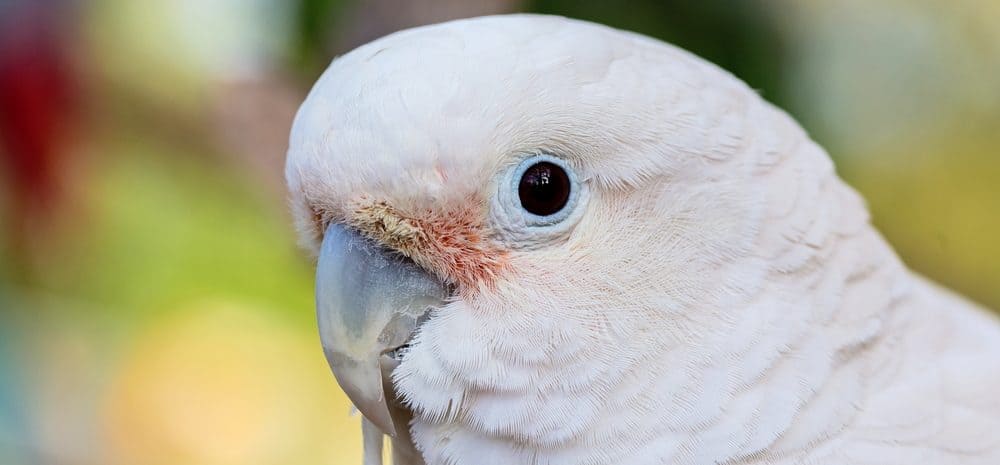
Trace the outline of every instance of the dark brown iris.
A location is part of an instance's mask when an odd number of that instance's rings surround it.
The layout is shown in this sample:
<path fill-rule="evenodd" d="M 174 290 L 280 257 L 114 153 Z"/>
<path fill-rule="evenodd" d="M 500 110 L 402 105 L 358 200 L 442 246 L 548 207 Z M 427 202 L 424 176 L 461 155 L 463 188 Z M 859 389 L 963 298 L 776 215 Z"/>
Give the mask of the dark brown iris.
<path fill-rule="evenodd" d="M 521 177 L 518 189 L 519 199 L 524 209 L 533 214 L 540 216 L 547 216 L 557 213 L 567 204 L 571 191 L 571 182 L 563 168 L 553 163 L 543 161 L 530 166 Z"/>

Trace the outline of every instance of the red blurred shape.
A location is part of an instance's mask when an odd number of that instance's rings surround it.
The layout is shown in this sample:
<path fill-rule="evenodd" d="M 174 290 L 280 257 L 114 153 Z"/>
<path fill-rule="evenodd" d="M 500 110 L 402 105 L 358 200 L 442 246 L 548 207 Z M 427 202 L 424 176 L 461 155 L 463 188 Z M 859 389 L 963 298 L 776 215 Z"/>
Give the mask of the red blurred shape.
<path fill-rule="evenodd" d="M 6 168 L 12 206 L 10 226 L 14 227 L 15 242 L 27 224 L 42 223 L 57 205 L 59 198 L 57 168 L 66 153 L 67 132 L 75 101 L 73 80 L 69 64 L 64 26 L 68 3 L 55 1 L 17 0 L 0 6 L 0 156 Z"/>

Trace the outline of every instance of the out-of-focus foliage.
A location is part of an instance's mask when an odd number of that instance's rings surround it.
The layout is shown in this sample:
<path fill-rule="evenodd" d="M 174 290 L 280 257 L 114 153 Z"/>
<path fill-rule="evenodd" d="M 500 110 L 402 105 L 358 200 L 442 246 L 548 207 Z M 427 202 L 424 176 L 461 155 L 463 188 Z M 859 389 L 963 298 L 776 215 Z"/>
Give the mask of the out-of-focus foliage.
<path fill-rule="evenodd" d="M 678 0 L 633 0 L 625 4 L 596 0 L 535 0 L 529 4 L 534 11 L 565 16 L 602 23 L 614 27 L 648 35 L 681 47 L 724 68 L 738 76 L 773 102 L 782 105 L 786 103 L 784 96 L 787 86 L 785 73 L 774 71 L 783 69 L 788 58 L 786 41 L 791 39 L 782 33 L 779 22 L 785 15 L 781 8 L 769 8 L 761 0 L 712 0 L 700 1 Z"/>
<path fill-rule="evenodd" d="M 209 154 L 191 153 L 192 147 L 150 143 L 152 137 L 136 138 L 121 136 L 100 143 L 104 152 L 94 165 L 101 175 L 91 178 L 81 193 L 88 210 L 72 240 L 76 253 L 59 257 L 59 265 L 47 270 L 45 278 L 48 293 L 77 296 L 91 302 L 109 303 L 123 310 L 122 318 L 138 316 L 132 309 L 151 310 L 154 305 L 170 306 L 204 296 L 229 295 L 271 306 L 308 310 L 311 306 L 311 270 L 296 249 L 285 216 L 280 211 L 283 201 L 272 191 L 255 190 L 253 183 L 231 176 L 230 168 L 207 162 Z M 289 314 L 306 321 L 311 315 L 294 312 Z"/>
<path fill-rule="evenodd" d="M 323 70 L 330 61 L 335 50 L 337 26 L 345 14 L 344 10 L 347 2 L 340 0 L 300 0 L 295 17 L 295 64 L 304 74 L 317 75 Z"/>
<path fill-rule="evenodd" d="M 64 73 L 74 110 L 62 112 L 44 102 L 0 108 L 0 112 L 38 111 L 61 117 L 51 146 L 53 205 L 26 219 L 13 216 L 22 200 L 11 187 L 31 160 L 0 137 L 0 463 L 208 464 L 360 463 L 360 422 L 329 374 L 316 335 L 312 304 L 312 262 L 297 248 L 285 204 L 282 164 L 290 118 L 309 86 L 335 54 L 399 27 L 482 13 L 539 11 L 587 19 L 652 35 L 690 50 L 733 72 L 798 119 L 833 155 L 842 174 L 868 198 L 877 225 L 913 268 L 994 308 L 1000 308 L 1000 159 L 995 148 L 1000 145 L 1000 8 L 991 0 L 944 2 L 897 0 L 742 0 L 609 2 L 552 0 L 430 1 L 352 0 L 182 0 L 169 2 L 0 0 L 0 88 L 9 84 L 11 54 L 9 31 L 25 31 L 25 24 L 46 26 L 60 34 L 31 36 L 60 46 L 31 64 L 43 72 Z M 32 22 L 23 19 L 25 4 L 46 11 Z"/>
<path fill-rule="evenodd" d="M 1000 160 L 996 148 L 1000 141 L 996 133 L 986 134 L 975 131 L 957 131 L 955 136 L 934 140 L 922 140 L 899 144 L 893 149 L 845 160 L 841 165 L 845 174 L 868 199 L 877 226 L 911 267 L 953 289 L 995 309 L 1000 309 L 1000 224 Z"/>

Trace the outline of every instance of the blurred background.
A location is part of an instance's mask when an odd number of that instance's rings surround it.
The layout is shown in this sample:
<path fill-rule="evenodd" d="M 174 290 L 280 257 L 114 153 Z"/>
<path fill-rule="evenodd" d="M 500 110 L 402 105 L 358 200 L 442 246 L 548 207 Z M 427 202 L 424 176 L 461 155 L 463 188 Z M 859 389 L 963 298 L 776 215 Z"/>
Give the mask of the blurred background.
<path fill-rule="evenodd" d="M 992 308 L 1000 308 L 1000 2 L 993 0 L 769 0 L 653 1 L 515 0 L 183 0 L 144 2 L 125 0 L 0 0 L 0 464 L 360 464 L 360 427 L 323 360 L 314 324 L 311 262 L 296 247 L 283 188 L 283 162 L 291 116 L 330 58 L 393 30 L 460 17 L 520 11 L 561 14 L 634 30 L 672 42 L 728 69 L 797 118 L 834 157 L 843 176 L 868 197 L 875 221 L 910 266 Z"/>

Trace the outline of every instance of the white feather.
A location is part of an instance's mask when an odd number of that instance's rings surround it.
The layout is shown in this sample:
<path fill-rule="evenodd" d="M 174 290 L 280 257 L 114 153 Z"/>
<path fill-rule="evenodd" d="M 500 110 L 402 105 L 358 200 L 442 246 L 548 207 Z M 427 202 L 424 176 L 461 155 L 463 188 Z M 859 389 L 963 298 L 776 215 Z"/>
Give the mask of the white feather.
<path fill-rule="evenodd" d="M 526 153 L 546 152 L 562 158 L 585 180 L 589 193 L 576 224 L 526 250 L 510 235 L 495 234 L 489 240 L 508 251 L 511 270 L 494 287 L 467 293 L 429 318 L 394 377 L 398 390 L 414 411 L 413 438 L 429 464 L 984 464 L 1000 464 L 1000 332 L 985 312 L 910 273 L 869 223 L 863 201 L 835 175 L 830 159 L 792 120 L 731 75 L 677 48 L 637 35 L 563 18 L 519 15 L 463 20 L 401 32 L 365 45 L 333 62 L 298 113 L 290 142 L 287 177 L 305 243 L 314 245 L 323 221 L 344 221 L 359 198 L 382 200 L 405 212 L 427 211 L 487 198 L 475 207 L 489 210 L 506 170 Z"/>

